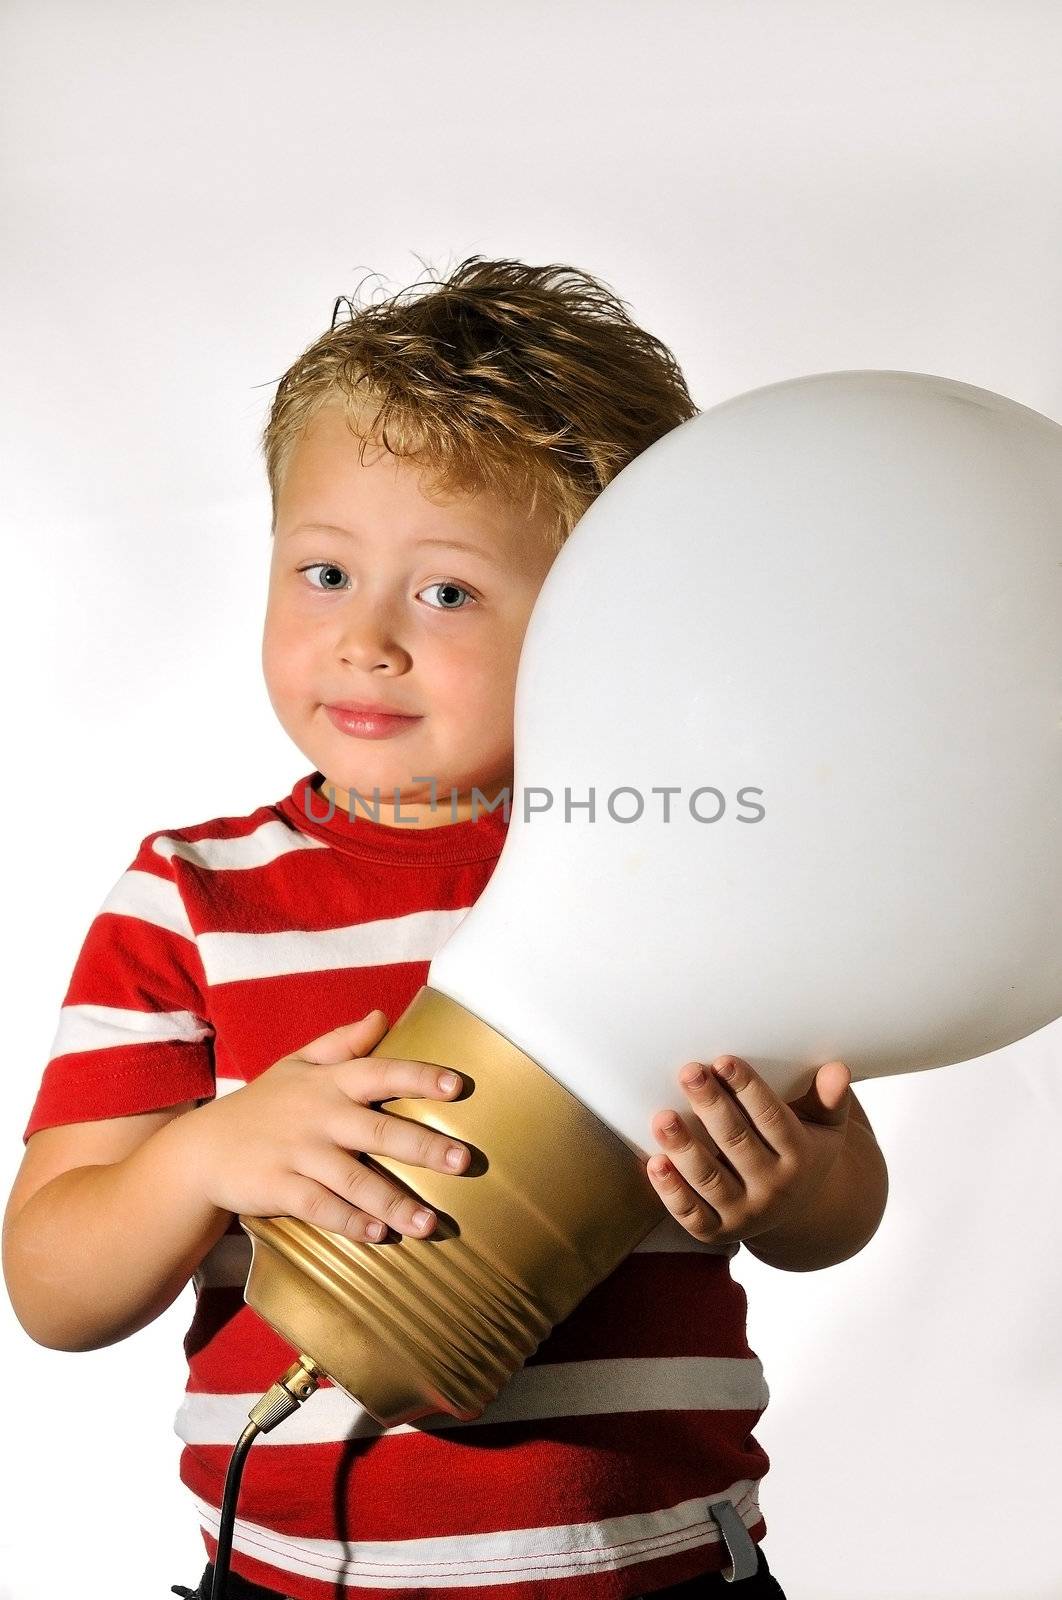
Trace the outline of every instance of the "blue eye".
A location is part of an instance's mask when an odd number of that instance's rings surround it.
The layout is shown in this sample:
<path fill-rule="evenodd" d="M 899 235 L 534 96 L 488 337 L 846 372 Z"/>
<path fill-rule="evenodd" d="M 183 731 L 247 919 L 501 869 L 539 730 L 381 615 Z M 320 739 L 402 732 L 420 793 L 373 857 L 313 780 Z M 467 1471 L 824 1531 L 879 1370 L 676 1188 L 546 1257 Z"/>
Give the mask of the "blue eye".
<path fill-rule="evenodd" d="M 316 562 L 297 570 L 308 573 L 312 571 L 321 570 L 339 573 L 342 574 L 342 569 L 333 563 L 321 562 Z M 324 589 L 338 589 L 340 586 L 333 584 L 323 585 Z M 313 582 L 312 587 L 322 587 Z"/>
<path fill-rule="evenodd" d="M 454 583 L 444 580 L 428 586 L 421 592 L 425 593 L 430 589 L 439 589 L 466 595 L 475 602 L 469 591 Z M 464 606 L 444 605 L 432 609 L 468 609 Z"/>

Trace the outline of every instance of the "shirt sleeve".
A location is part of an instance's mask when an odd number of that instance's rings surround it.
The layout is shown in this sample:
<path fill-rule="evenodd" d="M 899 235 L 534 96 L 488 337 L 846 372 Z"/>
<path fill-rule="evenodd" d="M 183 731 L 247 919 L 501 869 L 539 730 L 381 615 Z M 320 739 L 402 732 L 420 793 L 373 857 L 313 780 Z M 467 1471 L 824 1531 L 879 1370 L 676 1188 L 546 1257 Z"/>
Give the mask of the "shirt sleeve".
<path fill-rule="evenodd" d="M 88 929 L 60 1011 L 58 1026 L 22 1141 L 44 1127 L 141 1113 L 215 1095 L 214 1030 L 207 1013 L 205 976 L 195 937 L 175 874 L 173 856 L 153 850 L 154 833 L 142 841 L 135 858 L 110 891 Z"/>

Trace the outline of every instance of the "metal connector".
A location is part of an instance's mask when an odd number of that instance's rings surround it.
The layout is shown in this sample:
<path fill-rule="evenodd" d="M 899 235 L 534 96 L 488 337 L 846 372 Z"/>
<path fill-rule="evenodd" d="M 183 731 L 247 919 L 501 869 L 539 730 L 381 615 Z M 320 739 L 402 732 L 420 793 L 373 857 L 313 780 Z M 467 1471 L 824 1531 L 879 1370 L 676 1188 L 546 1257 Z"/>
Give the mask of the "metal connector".
<path fill-rule="evenodd" d="M 249 1412 L 250 1420 L 262 1434 L 268 1432 L 295 1411 L 317 1389 L 324 1374 L 305 1356 L 300 1356 L 256 1403 Z"/>

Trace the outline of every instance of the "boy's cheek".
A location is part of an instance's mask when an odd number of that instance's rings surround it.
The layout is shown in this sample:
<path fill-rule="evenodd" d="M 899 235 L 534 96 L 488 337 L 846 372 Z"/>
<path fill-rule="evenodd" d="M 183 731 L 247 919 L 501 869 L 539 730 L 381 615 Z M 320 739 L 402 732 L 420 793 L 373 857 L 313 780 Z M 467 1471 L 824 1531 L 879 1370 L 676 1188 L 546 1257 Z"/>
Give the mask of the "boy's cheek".
<path fill-rule="evenodd" d="M 288 698 L 303 697 L 316 686 L 309 669 L 304 632 L 298 628 L 286 627 L 278 620 L 267 624 L 263 639 L 262 667 L 271 691 Z"/>

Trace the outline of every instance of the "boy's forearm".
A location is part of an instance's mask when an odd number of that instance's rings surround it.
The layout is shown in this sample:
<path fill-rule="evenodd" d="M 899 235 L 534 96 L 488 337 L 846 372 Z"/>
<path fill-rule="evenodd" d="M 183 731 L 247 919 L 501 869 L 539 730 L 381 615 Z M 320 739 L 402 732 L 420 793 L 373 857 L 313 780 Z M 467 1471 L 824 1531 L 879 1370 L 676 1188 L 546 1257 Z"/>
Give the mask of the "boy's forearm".
<path fill-rule="evenodd" d="M 232 1215 L 204 1200 L 191 1179 L 190 1155 L 196 1110 L 165 1124 L 123 1160 L 110 1165 L 85 1166 L 63 1173 L 33 1194 L 9 1225 L 4 1238 L 4 1272 L 12 1305 L 24 1329 L 39 1344 L 67 1351 L 88 1351 L 118 1342 L 153 1321 L 173 1302 L 207 1252 L 226 1230 Z"/>
<path fill-rule="evenodd" d="M 889 1189 L 886 1162 L 870 1131 L 850 1116 L 841 1153 L 809 1207 L 790 1223 L 750 1237 L 742 1243 L 758 1258 L 782 1270 L 811 1271 L 841 1262 L 857 1254 L 875 1233 L 883 1215 Z"/>

